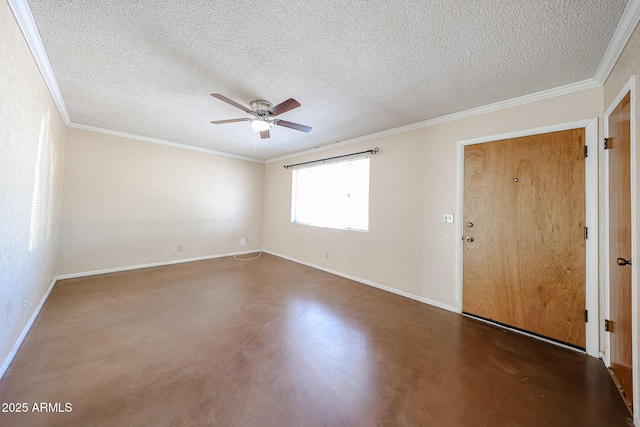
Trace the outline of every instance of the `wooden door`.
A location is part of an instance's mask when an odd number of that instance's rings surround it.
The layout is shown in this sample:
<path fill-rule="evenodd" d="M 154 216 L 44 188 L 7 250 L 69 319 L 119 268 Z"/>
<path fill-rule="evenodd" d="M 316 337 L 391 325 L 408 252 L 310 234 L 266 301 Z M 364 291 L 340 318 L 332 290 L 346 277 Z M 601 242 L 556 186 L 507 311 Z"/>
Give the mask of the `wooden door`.
<path fill-rule="evenodd" d="M 463 308 L 464 312 L 583 348 L 586 342 L 585 313 L 586 304 L 585 189 L 584 128 L 465 146 L 464 152 L 464 199 Z"/>
<path fill-rule="evenodd" d="M 630 94 L 627 94 L 609 117 L 609 137 L 607 143 L 609 189 L 609 276 L 610 310 L 609 328 L 610 336 L 610 357 L 611 367 L 628 400 L 629 406 L 632 401 L 632 320 L 631 265 L 618 265 L 618 258 L 631 262 L 631 184 L 630 133 Z"/>

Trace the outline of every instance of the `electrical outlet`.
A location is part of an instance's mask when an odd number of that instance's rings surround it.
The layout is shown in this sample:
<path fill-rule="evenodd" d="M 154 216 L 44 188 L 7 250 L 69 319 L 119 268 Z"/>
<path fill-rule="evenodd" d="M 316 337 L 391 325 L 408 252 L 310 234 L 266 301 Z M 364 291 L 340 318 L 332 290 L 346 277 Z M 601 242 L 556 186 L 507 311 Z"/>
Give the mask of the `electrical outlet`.
<path fill-rule="evenodd" d="M 443 222 L 446 223 L 453 223 L 454 221 L 454 215 L 451 213 L 447 213 L 443 214 Z"/>
<path fill-rule="evenodd" d="M 22 303 L 22 311 L 24 311 L 25 310 L 27 305 L 27 301 L 26 296 L 23 296 Z"/>
<path fill-rule="evenodd" d="M 183 251 L 183 245 L 178 245 L 177 247 L 177 251 Z"/>
<path fill-rule="evenodd" d="M 325 259 L 329 259 L 329 252 L 325 252 Z"/>
<path fill-rule="evenodd" d="M 253 242 L 253 237 L 249 236 L 251 237 L 248 237 L 247 242 Z"/>

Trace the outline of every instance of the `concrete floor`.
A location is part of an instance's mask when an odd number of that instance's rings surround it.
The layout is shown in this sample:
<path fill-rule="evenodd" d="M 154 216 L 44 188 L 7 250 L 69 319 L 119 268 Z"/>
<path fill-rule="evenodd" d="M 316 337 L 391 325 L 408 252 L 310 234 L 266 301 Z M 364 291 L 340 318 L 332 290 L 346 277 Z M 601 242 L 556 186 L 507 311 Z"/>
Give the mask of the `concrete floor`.
<path fill-rule="evenodd" d="M 0 403 L 27 403 L 27 413 L 0 413 L 0 426 L 377 426 L 631 426 L 631 418 L 602 361 L 266 254 L 254 261 L 242 262 L 227 258 L 97 276 L 58 282 L 0 384 Z M 33 412 L 43 401 L 50 412 Z"/>

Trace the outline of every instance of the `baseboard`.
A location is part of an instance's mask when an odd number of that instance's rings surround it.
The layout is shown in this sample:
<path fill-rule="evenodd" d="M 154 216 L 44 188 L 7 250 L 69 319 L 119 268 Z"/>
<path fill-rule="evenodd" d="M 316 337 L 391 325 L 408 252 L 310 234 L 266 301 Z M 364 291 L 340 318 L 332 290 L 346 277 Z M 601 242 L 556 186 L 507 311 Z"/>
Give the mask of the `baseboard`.
<path fill-rule="evenodd" d="M 54 278 L 42 299 L 32 315 L 29 321 L 25 326 L 21 334 L 3 363 L 0 367 L 0 379 L 2 378 L 12 361 L 38 315 L 45 302 L 57 281 L 65 279 L 84 277 L 115 272 L 125 271 L 145 268 L 191 262 L 233 256 L 242 255 L 257 252 L 259 249 L 245 251 L 207 256 L 176 260 L 129 266 L 106 269 L 60 275 Z"/>
<path fill-rule="evenodd" d="M 291 261 L 326 272 L 376 288 L 417 301 L 449 311 L 459 313 L 459 311 L 456 307 L 410 293 L 365 279 L 354 276 L 320 266 L 268 250 L 263 250 L 263 252 Z"/>
<path fill-rule="evenodd" d="M 22 332 L 11 351 L 0 368 L 0 379 L 2 378 L 12 361 L 49 295 L 54 286 L 58 280 L 83 277 L 102 274 L 132 270 L 153 267 L 170 265 L 246 254 L 255 252 L 258 250 L 248 250 L 239 252 L 168 261 L 137 265 L 90 271 L 60 275 L 54 278 L 46 292 Z M 422 297 L 368 280 L 364 279 L 290 257 L 271 251 L 262 249 L 263 252 L 332 274 L 367 285 L 439 308 L 457 313 L 459 311 L 455 307 Z"/>
<path fill-rule="evenodd" d="M 28 322 L 25 326 L 21 334 L 16 341 L 11 351 L 7 356 L 5 360 L 0 368 L 0 379 L 3 377 L 6 371 L 13 360 L 22 343 L 29 331 L 44 304 L 58 279 L 57 277 L 52 280 L 50 285 L 41 300 L 38 306 L 37 306 Z"/>
<path fill-rule="evenodd" d="M 60 280 L 84 277 L 103 274 L 126 271 L 140 269 L 184 263 L 220 258 L 234 256 L 243 255 L 260 251 L 260 249 L 254 249 L 252 250 L 242 251 L 238 252 L 221 254 L 190 258 L 143 264 L 97 270 L 66 274 L 59 275 L 56 279 Z"/>

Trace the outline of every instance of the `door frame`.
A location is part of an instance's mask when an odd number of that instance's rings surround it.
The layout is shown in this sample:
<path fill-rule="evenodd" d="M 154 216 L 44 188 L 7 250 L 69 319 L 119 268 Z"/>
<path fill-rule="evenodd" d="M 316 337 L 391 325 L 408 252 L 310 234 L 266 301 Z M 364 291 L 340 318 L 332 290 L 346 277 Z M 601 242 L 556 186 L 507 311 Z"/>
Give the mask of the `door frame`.
<path fill-rule="evenodd" d="M 585 291 L 586 305 L 589 315 L 589 321 L 586 325 L 586 353 L 597 358 L 599 354 L 599 327 L 600 321 L 598 299 L 598 228 L 598 151 L 597 147 L 598 133 L 598 118 L 571 122 L 476 138 L 457 141 L 457 206 L 456 213 L 459 219 L 456 228 L 457 245 L 456 250 L 456 310 L 462 314 L 463 272 L 463 243 L 462 238 L 464 231 L 462 220 L 464 209 L 464 147 L 469 145 L 560 131 L 581 128 L 585 128 L 585 144 L 588 148 L 588 156 L 585 161 L 585 219 L 589 232 L 589 237 L 586 241 L 586 287 Z M 534 335 L 524 333 L 533 337 L 574 350 L 577 349 Z"/>
<path fill-rule="evenodd" d="M 604 138 L 609 137 L 609 117 L 628 92 L 631 94 L 630 103 L 630 134 L 631 208 L 631 256 L 632 262 L 636 259 L 638 252 L 638 240 L 636 235 L 637 227 L 637 209 L 636 140 L 635 106 L 636 102 L 636 79 L 634 74 L 622 88 L 616 97 L 605 111 L 603 116 Z M 638 291 L 637 264 L 633 263 L 631 272 L 632 286 L 631 292 L 632 298 L 632 379 L 634 416 L 636 424 L 640 421 L 640 396 L 638 396 L 639 384 L 638 344 L 639 318 L 637 313 L 638 307 L 637 301 L 638 297 Z M 603 251 L 604 291 L 604 312 L 605 318 L 610 318 L 610 297 L 609 262 L 609 230 L 608 226 L 609 218 L 609 158 L 607 150 L 603 150 L 603 194 L 604 198 L 603 205 Z M 607 367 L 610 367 L 610 334 L 604 332 L 604 350 L 602 358 Z"/>

